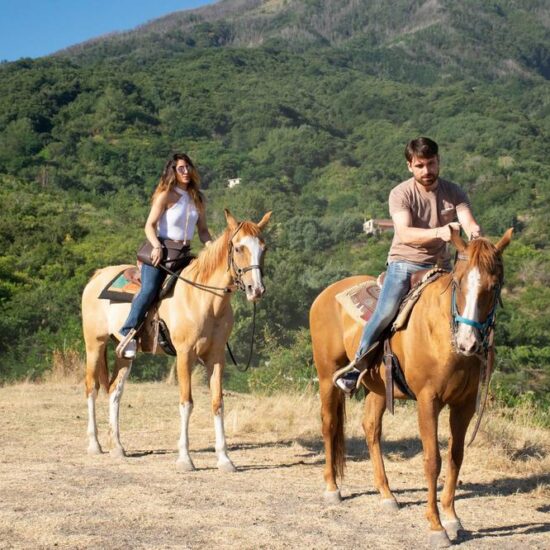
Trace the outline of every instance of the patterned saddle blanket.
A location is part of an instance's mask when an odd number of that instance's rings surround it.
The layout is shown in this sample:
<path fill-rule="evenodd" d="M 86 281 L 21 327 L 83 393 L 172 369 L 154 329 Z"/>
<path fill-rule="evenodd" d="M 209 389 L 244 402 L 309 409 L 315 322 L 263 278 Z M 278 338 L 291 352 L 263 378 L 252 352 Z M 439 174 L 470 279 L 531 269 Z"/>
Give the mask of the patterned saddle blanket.
<path fill-rule="evenodd" d="M 108 299 L 114 302 L 132 302 L 133 297 L 137 294 L 141 287 L 140 271 L 138 267 L 134 266 L 135 267 L 127 268 L 119 273 L 107 284 L 98 297 L 100 299 Z"/>
<path fill-rule="evenodd" d="M 346 312 L 357 322 L 364 326 L 371 318 L 376 306 L 381 291 L 380 276 L 377 280 L 370 280 L 354 286 L 336 295 L 336 299 L 343 307 Z M 433 268 L 426 272 L 419 281 L 415 284 L 404 298 L 402 302 L 398 313 L 392 325 L 392 332 L 405 327 L 409 316 L 416 302 L 427 285 L 434 281 L 447 272 L 440 268 Z"/>

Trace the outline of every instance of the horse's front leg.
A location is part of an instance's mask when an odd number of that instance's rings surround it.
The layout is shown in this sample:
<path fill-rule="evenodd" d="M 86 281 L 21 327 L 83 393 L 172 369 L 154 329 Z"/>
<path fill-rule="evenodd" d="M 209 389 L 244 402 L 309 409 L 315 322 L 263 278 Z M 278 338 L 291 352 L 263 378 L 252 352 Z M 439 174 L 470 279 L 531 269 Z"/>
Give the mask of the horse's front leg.
<path fill-rule="evenodd" d="M 105 345 L 94 341 L 93 344 L 86 344 L 87 361 L 85 382 L 88 413 L 88 423 L 87 427 L 88 445 L 87 451 L 89 455 L 101 454 L 102 450 L 98 440 L 98 436 L 96 416 L 96 401 L 100 385 L 99 380 L 99 373 L 101 369 L 106 370 Z"/>
<path fill-rule="evenodd" d="M 224 367 L 223 348 L 222 351 L 214 351 L 210 353 L 206 360 L 207 372 L 208 372 L 212 411 L 214 416 L 215 442 L 215 449 L 217 456 L 217 465 L 218 469 L 228 472 L 235 472 L 236 468 L 228 456 L 224 425 L 224 408 L 222 383 Z"/>
<path fill-rule="evenodd" d="M 449 442 L 447 469 L 444 487 L 441 497 L 441 503 L 445 518 L 442 522 L 446 530 L 449 537 L 453 540 L 457 538 L 462 527 L 460 520 L 456 514 L 454 504 L 456 487 L 464 453 L 464 443 L 467 429 L 475 410 L 475 400 L 473 399 L 468 402 L 459 406 L 459 405 L 450 406 L 450 424 L 451 436 Z"/>
<path fill-rule="evenodd" d="M 385 396 L 370 392 L 365 399 L 365 410 L 363 422 L 363 427 L 367 442 L 374 473 L 375 486 L 381 494 L 383 507 L 390 511 L 398 510 L 397 502 L 389 487 L 388 480 L 386 475 L 380 443 L 382 430 L 382 419 L 385 409 L 386 401 Z"/>
<path fill-rule="evenodd" d="M 115 361 L 115 369 L 109 385 L 109 433 L 111 449 L 110 452 L 111 456 L 120 457 L 125 457 L 125 452 L 120 440 L 119 420 L 120 404 L 124 389 L 124 385 L 131 371 L 132 362 L 126 359 L 122 359 L 117 357 Z"/>
<path fill-rule="evenodd" d="M 191 375 L 195 357 L 189 350 L 177 349 L 177 369 L 180 393 L 180 403 L 179 407 L 180 413 L 180 438 L 178 444 L 179 455 L 176 464 L 179 469 L 187 471 L 194 471 L 195 467 L 189 453 L 189 439 L 188 435 L 189 429 L 189 422 L 193 407 L 193 403 L 191 387 Z"/>
<path fill-rule="evenodd" d="M 437 481 L 441 468 L 441 459 L 437 437 L 438 423 L 438 417 L 442 406 L 439 399 L 435 395 L 425 392 L 418 395 L 418 417 L 420 434 L 422 441 L 424 457 L 424 467 L 428 488 L 428 499 L 426 516 L 430 524 L 430 532 L 429 543 L 435 547 L 448 547 L 451 543 L 441 522 L 437 502 Z"/>

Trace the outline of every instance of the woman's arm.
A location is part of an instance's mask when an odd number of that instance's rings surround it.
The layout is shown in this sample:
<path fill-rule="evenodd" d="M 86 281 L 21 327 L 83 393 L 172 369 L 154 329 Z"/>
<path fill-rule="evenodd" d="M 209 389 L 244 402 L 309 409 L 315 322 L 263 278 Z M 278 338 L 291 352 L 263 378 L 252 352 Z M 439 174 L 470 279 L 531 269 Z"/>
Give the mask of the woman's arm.
<path fill-rule="evenodd" d="M 212 238 L 207 225 L 205 209 L 204 207 L 199 210 L 199 217 L 197 223 L 197 227 L 199 238 L 204 245 L 212 241 Z"/>
<path fill-rule="evenodd" d="M 168 192 L 161 192 L 154 200 L 145 224 L 145 235 L 153 247 L 151 258 L 153 265 L 157 266 L 160 262 L 162 258 L 162 247 L 157 235 L 157 224 L 164 211 L 166 208 Z"/>

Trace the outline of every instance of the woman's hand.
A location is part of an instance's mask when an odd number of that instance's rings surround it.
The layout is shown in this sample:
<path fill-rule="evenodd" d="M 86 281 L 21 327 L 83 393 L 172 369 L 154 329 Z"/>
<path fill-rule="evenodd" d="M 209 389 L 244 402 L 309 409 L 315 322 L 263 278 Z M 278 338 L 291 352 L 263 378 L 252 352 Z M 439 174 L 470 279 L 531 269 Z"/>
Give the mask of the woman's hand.
<path fill-rule="evenodd" d="M 151 258 L 153 266 L 156 266 L 161 262 L 163 254 L 163 251 L 161 246 L 155 246 L 152 251 L 151 254 Z"/>

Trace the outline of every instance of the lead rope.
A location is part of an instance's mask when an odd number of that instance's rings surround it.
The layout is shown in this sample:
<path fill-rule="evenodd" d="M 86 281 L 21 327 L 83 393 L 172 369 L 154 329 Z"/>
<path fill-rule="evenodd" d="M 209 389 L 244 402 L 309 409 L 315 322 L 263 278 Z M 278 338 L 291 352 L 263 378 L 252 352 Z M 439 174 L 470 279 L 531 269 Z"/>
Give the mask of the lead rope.
<path fill-rule="evenodd" d="M 254 341 L 256 322 L 256 301 L 253 304 L 253 320 L 252 329 L 248 359 L 246 364 L 244 367 L 240 367 L 237 362 L 229 345 L 229 342 L 226 343 L 226 346 L 232 361 L 236 368 L 241 372 L 246 372 L 250 366 L 253 352 Z"/>

